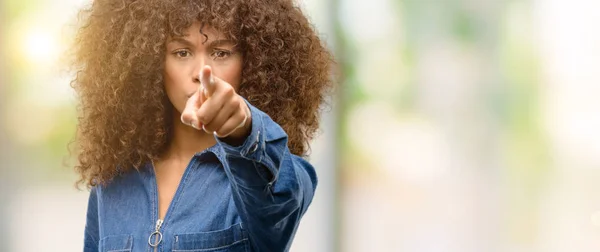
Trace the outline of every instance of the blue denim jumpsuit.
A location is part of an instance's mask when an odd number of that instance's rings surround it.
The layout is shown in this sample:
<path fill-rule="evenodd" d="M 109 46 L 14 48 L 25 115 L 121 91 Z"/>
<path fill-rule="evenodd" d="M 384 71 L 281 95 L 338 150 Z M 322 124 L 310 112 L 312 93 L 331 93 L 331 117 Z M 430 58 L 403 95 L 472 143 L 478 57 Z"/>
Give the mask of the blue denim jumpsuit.
<path fill-rule="evenodd" d="M 206 252 L 273 251 L 288 251 L 301 218 L 311 203 L 317 182 L 314 168 L 301 157 L 291 154 L 287 146 L 288 137 L 281 127 L 266 114 L 248 103 L 253 118 L 251 133 L 241 146 L 232 146 L 217 139 L 217 144 L 195 155 L 189 163 L 163 220 L 159 220 L 157 184 L 153 167 L 150 162 L 140 169 L 121 175 L 105 186 L 96 186 L 91 189 L 88 205 L 84 239 L 84 251 L 120 252 L 133 251 L 202 251 Z"/>

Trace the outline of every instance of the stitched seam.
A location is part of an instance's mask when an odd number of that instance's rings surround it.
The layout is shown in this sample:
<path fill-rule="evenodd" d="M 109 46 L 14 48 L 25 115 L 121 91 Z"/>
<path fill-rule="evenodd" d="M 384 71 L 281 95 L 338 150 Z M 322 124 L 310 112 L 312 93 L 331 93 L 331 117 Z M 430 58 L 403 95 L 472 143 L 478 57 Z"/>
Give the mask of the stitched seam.
<path fill-rule="evenodd" d="M 241 224 L 241 222 L 232 225 L 224 229 L 218 230 L 216 230 L 204 232 L 197 233 L 199 232 L 191 233 L 180 233 L 176 235 L 178 236 L 191 235 L 195 235 L 199 234 L 208 235 L 214 234 L 220 232 L 226 232 L 231 230 L 233 232 L 232 230 L 235 229 L 242 229 Z M 238 226 L 240 226 L 239 228 L 235 228 Z"/>
<path fill-rule="evenodd" d="M 158 182 L 156 176 L 155 168 L 153 164 L 151 164 L 152 167 L 151 176 L 155 177 L 153 182 L 152 179 L 149 183 L 152 188 L 151 192 L 152 192 L 151 202 L 152 202 L 151 210 L 152 214 L 150 217 L 150 219 L 149 223 L 153 223 L 155 222 L 154 217 L 155 215 L 158 219 L 161 216 L 158 216 L 158 212 L 155 210 L 159 208 L 156 199 L 158 199 Z"/>
<path fill-rule="evenodd" d="M 194 252 L 209 251 L 221 249 L 223 249 L 237 244 L 248 240 L 248 238 L 244 238 L 244 239 L 236 241 L 230 244 L 218 247 L 203 249 L 182 250 L 171 250 L 174 252 Z"/>

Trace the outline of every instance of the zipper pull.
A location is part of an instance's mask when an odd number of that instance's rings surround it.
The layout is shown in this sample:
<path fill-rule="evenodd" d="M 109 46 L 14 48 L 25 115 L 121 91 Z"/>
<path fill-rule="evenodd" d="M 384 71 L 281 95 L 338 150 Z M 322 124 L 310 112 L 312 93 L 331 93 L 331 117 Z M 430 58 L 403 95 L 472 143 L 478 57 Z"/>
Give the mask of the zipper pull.
<path fill-rule="evenodd" d="M 152 247 L 156 247 L 161 243 L 163 236 L 161 232 L 160 233 L 160 229 L 163 223 L 163 220 L 159 219 L 158 219 L 155 226 L 155 231 L 152 233 L 151 234 L 148 239 L 148 244 Z M 152 238 L 154 236 L 156 236 L 153 243 Z"/>
<path fill-rule="evenodd" d="M 155 232 L 158 232 L 160 229 L 162 225 L 163 221 L 162 219 L 158 219 L 156 223 Z"/>

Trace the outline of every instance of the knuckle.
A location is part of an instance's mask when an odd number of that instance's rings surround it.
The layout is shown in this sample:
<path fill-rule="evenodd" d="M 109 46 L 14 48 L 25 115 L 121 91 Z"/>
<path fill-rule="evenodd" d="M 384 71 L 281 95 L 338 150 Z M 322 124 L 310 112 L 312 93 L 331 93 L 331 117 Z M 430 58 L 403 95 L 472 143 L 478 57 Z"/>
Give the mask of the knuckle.
<path fill-rule="evenodd" d="M 193 118 L 193 116 L 189 113 L 183 113 L 181 117 L 183 120 L 188 121 L 192 120 Z"/>
<path fill-rule="evenodd" d="M 224 94 L 230 97 L 235 94 L 235 90 L 229 85 L 225 85 L 224 90 Z"/>
<path fill-rule="evenodd" d="M 235 107 L 236 108 L 238 108 L 241 104 L 240 99 L 234 99 L 231 101 L 231 105 Z"/>
<path fill-rule="evenodd" d="M 202 113 L 203 114 L 198 114 L 197 116 L 198 120 L 202 122 L 206 122 L 207 117 L 206 115 Z"/>

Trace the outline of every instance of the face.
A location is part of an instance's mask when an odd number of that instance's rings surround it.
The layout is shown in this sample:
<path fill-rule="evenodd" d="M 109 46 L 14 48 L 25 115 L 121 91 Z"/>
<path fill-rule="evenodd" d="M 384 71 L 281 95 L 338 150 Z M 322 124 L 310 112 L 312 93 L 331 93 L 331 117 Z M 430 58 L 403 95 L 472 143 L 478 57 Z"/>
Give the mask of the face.
<path fill-rule="evenodd" d="M 195 22 L 192 26 L 187 29 L 183 37 L 169 38 L 167 42 L 164 73 L 165 87 L 169 99 L 179 114 L 184 110 L 188 98 L 194 94 L 200 86 L 200 81 L 199 74 L 203 66 L 210 65 L 215 76 L 230 84 L 237 91 L 241 82 L 242 60 L 241 52 L 236 49 L 234 42 L 226 39 L 223 33 L 215 30 L 210 27 L 204 26 L 200 34 L 201 23 Z M 208 36 L 208 41 L 206 38 L 202 33 Z"/>

